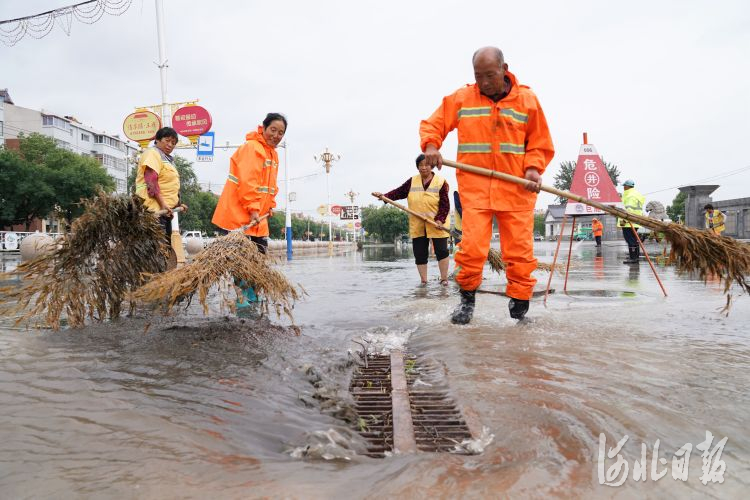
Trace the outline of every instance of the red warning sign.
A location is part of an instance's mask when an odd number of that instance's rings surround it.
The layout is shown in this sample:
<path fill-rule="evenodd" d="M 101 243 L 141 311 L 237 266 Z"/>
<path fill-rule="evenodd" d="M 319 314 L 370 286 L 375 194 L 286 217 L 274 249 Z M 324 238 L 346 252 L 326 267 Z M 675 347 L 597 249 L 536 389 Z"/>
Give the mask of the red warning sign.
<path fill-rule="evenodd" d="M 603 204 L 622 207 L 621 199 L 595 147 L 591 144 L 582 144 L 574 172 L 570 192 Z M 603 214 L 603 211 L 585 204 L 569 200 L 566 206 L 565 215 L 588 215 Z"/>

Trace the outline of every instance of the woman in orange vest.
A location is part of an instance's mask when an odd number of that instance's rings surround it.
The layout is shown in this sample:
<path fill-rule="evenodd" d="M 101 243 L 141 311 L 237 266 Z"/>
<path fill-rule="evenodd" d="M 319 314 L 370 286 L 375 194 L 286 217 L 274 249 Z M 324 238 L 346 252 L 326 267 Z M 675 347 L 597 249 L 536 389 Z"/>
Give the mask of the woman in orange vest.
<path fill-rule="evenodd" d="M 270 219 L 272 209 L 276 206 L 278 163 L 278 156 L 275 148 L 279 145 L 287 129 L 287 119 L 279 113 L 269 113 L 255 132 L 251 132 L 246 135 L 246 141 L 231 157 L 228 177 L 216 207 L 212 220 L 213 224 L 228 232 L 247 225 L 254 221 L 261 221 L 256 225 L 245 230 L 245 234 L 258 246 L 259 251 L 265 254 L 268 246 L 267 238 L 269 234 L 268 219 L 259 220 L 261 216 L 268 214 Z M 259 300 L 250 284 L 238 282 L 242 295 L 236 303 L 237 309 L 246 307 Z"/>
<path fill-rule="evenodd" d="M 226 231 L 234 230 L 246 225 L 253 221 L 259 221 L 261 216 L 268 214 L 272 216 L 272 210 L 276 205 L 275 197 L 277 193 L 278 156 L 275 148 L 280 144 L 287 127 L 287 119 L 279 113 L 269 113 L 257 130 L 246 135 L 246 141 L 231 157 L 228 177 L 216 207 L 212 220 L 213 224 Z M 264 219 L 254 226 L 244 231 L 258 247 L 261 252 L 265 253 L 268 245 L 267 238 L 269 234 L 268 219 Z"/>
<path fill-rule="evenodd" d="M 181 206 L 186 211 L 187 205 L 180 205 L 180 178 L 171 155 L 178 141 L 177 133 L 173 128 L 163 127 L 157 131 L 154 142 L 154 146 L 144 150 L 140 157 L 136 177 L 136 194 L 143 199 L 144 206 L 153 213 L 163 210 L 168 212 L 158 218 L 165 230 L 167 242 L 170 242 L 171 230 L 172 209 Z"/>
<path fill-rule="evenodd" d="M 425 154 L 420 154 L 416 159 L 416 165 L 419 173 L 409 179 L 398 188 L 383 195 L 392 200 L 407 199 L 409 208 L 414 211 L 434 220 L 441 225 L 445 222 L 450 210 L 449 197 L 449 187 L 445 179 L 433 173 L 432 169 L 425 161 Z M 432 242 L 440 273 L 440 283 L 444 286 L 448 285 L 447 277 L 449 264 L 448 233 L 437 228 L 410 214 L 409 219 L 409 230 L 412 241 L 416 266 L 423 286 L 427 284 L 427 267 L 430 239 Z M 382 193 L 373 193 L 378 196 Z"/>
<path fill-rule="evenodd" d="M 596 218 L 592 218 L 592 233 L 595 239 L 597 247 L 601 247 L 601 240 L 603 232 L 603 224 Z"/>

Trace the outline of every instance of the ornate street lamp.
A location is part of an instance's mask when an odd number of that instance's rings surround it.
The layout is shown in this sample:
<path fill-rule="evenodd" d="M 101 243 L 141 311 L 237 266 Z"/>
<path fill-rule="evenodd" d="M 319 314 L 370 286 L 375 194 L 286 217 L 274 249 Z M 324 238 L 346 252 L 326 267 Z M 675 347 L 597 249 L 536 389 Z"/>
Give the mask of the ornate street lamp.
<path fill-rule="evenodd" d="M 332 162 L 340 160 L 341 156 L 328 151 L 328 147 L 326 147 L 324 152 L 319 155 L 314 156 L 315 162 L 319 161 L 323 162 L 327 174 L 326 178 L 327 190 L 327 212 L 329 231 L 329 242 L 328 246 L 329 252 L 329 257 L 333 252 L 332 227 L 331 214 L 330 191 L 330 185 L 329 176 Z"/>

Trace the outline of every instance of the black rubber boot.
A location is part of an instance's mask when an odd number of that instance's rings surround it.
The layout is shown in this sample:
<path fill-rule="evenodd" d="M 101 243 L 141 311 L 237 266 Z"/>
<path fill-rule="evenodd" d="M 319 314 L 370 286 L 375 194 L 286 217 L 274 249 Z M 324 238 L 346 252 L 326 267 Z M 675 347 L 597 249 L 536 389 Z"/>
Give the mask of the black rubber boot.
<path fill-rule="evenodd" d="M 510 315 L 512 318 L 520 320 L 524 318 L 529 308 L 529 300 L 524 300 L 511 298 L 508 304 Z"/>
<path fill-rule="evenodd" d="M 628 247 L 629 256 L 628 259 L 624 260 L 622 264 L 633 264 L 638 262 L 637 258 L 635 255 L 633 247 Z"/>
<path fill-rule="evenodd" d="M 476 291 L 469 291 L 461 289 L 460 291 L 461 297 L 461 302 L 457 308 L 454 311 L 451 318 L 452 323 L 461 325 L 468 324 L 472 318 L 475 305 L 475 301 Z"/>

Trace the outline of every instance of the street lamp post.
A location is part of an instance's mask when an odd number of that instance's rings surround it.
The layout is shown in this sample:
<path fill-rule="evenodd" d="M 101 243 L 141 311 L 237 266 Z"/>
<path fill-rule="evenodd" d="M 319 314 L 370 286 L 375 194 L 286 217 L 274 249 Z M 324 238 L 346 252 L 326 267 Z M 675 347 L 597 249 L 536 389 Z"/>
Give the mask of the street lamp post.
<path fill-rule="evenodd" d="M 341 156 L 330 153 L 327 146 L 324 152 L 319 155 L 314 156 L 315 161 L 322 161 L 326 170 L 327 200 L 327 213 L 329 232 L 329 242 L 328 244 L 329 256 L 331 256 L 333 252 L 332 227 L 331 214 L 330 191 L 330 182 L 329 178 L 330 176 L 331 162 L 340 160 Z"/>
<path fill-rule="evenodd" d="M 284 148 L 284 155 L 285 199 L 285 227 L 287 260 L 292 261 L 293 251 L 291 217 L 289 188 L 288 165 L 287 156 L 288 146 L 285 140 L 278 146 Z"/>
<path fill-rule="evenodd" d="M 354 200 L 358 195 L 359 193 L 354 192 L 352 188 L 350 191 L 344 194 L 351 200 L 351 205 L 354 206 Z M 356 246 L 357 238 L 357 229 L 356 225 L 358 220 L 359 219 L 355 218 L 352 223 L 353 225 L 353 239 Z"/>

